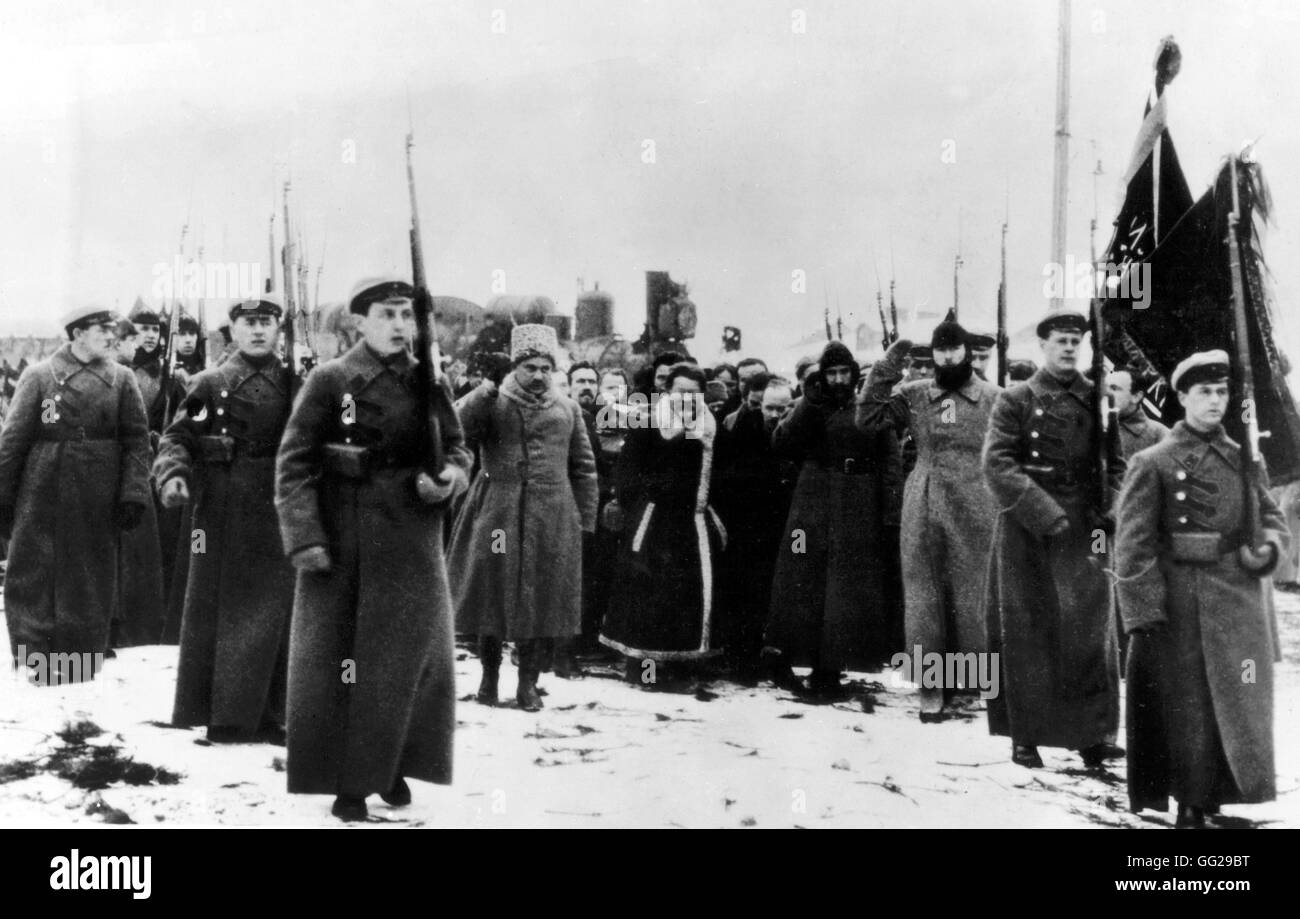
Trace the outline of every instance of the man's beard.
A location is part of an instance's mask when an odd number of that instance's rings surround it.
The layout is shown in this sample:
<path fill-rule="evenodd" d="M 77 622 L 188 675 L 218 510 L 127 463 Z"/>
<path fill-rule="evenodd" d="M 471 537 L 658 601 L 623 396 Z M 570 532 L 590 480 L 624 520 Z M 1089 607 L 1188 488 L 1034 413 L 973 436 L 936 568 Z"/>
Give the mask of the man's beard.
<path fill-rule="evenodd" d="M 935 366 L 935 381 L 942 390 L 957 390 L 964 386 L 970 379 L 974 371 L 972 364 L 969 360 L 965 360 L 960 363 L 952 365 Z"/>
<path fill-rule="evenodd" d="M 827 384 L 826 390 L 830 399 L 837 404 L 846 404 L 852 399 L 853 393 L 853 384 L 839 383 L 834 384 Z"/>

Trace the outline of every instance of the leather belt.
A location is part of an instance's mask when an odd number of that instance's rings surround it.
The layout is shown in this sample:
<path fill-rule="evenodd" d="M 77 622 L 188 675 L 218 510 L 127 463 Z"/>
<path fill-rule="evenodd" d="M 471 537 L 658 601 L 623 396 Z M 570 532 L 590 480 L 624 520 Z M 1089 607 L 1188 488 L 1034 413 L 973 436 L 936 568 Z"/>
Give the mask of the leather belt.
<path fill-rule="evenodd" d="M 819 465 L 825 470 L 845 475 L 861 475 L 870 473 L 874 471 L 874 466 L 868 458 L 862 457 L 846 457 L 841 459 L 826 461 L 820 461 Z"/>

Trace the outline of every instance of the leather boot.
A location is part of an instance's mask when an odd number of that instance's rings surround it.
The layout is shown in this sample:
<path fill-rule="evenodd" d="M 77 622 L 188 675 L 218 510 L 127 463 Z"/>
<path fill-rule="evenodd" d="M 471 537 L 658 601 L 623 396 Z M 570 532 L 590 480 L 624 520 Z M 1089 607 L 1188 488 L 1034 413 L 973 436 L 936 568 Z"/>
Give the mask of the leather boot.
<path fill-rule="evenodd" d="M 1205 829 L 1205 813 L 1202 808 L 1179 803 L 1175 826 L 1176 829 Z"/>
<path fill-rule="evenodd" d="M 498 703 L 499 670 L 502 659 L 502 645 L 500 639 L 493 636 L 481 636 L 479 643 L 479 655 L 483 670 L 480 684 L 476 697 L 477 703 L 495 707 Z"/>
<path fill-rule="evenodd" d="M 1022 744 L 1013 742 L 1013 752 L 1012 761 L 1016 764 L 1028 768 L 1040 768 L 1044 765 L 1036 745 Z"/>
<path fill-rule="evenodd" d="M 529 712 L 536 712 L 542 710 L 543 704 L 538 691 L 537 682 L 540 670 L 539 663 L 540 646 L 538 640 L 526 640 L 519 643 L 519 659 L 518 684 L 516 700 L 520 709 Z"/>

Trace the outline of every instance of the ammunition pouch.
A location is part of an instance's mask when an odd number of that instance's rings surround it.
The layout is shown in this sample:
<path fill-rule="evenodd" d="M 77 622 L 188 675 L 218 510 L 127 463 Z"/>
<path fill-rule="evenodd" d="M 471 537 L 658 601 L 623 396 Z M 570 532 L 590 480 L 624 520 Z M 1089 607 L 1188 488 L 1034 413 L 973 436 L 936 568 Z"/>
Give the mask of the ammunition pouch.
<path fill-rule="evenodd" d="M 1225 555 L 1233 553 L 1242 542 L 1215 532 L 1181 532 L 1170 534 L 1170 553 L 1173 561 L 1183 564 L 1215 564 Z"/>
<path fill-rule="evenodd" d="M 369 448 L 339 443 L 326 443 L 324 447 L 324 467 L 330 473 L 345 478 L 362 480 L 369 478 L 373 465 L 372 452 Z"/>

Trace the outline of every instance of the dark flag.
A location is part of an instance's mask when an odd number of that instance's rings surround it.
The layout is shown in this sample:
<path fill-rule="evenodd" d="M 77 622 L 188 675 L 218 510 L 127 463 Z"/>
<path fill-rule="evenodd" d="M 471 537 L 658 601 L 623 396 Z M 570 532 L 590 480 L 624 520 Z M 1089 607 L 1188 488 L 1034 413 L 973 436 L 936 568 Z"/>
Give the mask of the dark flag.
<path fill-rule="evenodd" d="M 1157 57 L 1156 102 L 1149 103 L 1128 175 L 1127 192 L 1103 266 L 1106 275 L 1104 308 L 1107 356 L 1117 363 L 1130 363 L 1168 377 L 1177 364 L 1192 353 L 1214 349 L 1233 350 L 1233 307 L 1227 236 L 1233 196 L 1227 159 L 1212 186 L 1194 204 L 1166 127 L 1163 89 L 1178 71 L 1180 56 L 1171 38 L 1164 39 Z M 1259 231 L 1268 218 L 1270 198 L 1258 164 L 1243 158 L 1238 171 L 1244 280 L 1259 427 L 1270 435 L 1260 442 L 1273 485 L 1300 479 L 1300 416 L 1284 378 L 1290 367 L 1273 340 L 1273 325 Z M 1152 395 L 1167 426 L 1182 418 L 1179 402 L 1162 387 Z M 1225 422 L 1229 435 L 1240 442 L 1245 434 L 1239 413 L 1230 413 Z"/>

